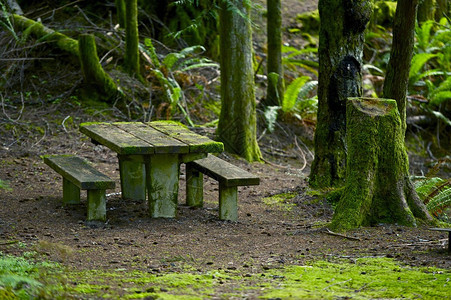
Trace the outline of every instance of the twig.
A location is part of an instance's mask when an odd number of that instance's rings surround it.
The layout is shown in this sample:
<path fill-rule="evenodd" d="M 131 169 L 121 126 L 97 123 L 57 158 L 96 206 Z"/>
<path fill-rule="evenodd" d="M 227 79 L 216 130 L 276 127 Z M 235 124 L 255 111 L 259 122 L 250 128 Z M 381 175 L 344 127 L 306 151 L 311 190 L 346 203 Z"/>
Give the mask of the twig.
<path fill-rule="evenodd" d="M 54 58 L 0 58 L 0 61 L 23 61 L 40 60 L 54 60 Z"/>
<path fill-rule="evenodd" d="M 342 237 L 347 239 L 361 241 L 361 239 L 359 238 L 348 236 L 346 235 L 333 232 L 326 228 L 326 230 L 324 232 L 331 235 L 336 236 Z"/>
<path fill-rule="evenodd" d="M 75 4 L 79 2 L 81 2 L 84 0 L 77 0 L 72 2 L 55 9 L 52 10 L 52 12 L 49 11 L 42 14 L 35 18 L 37 19 L 42 17 L 50 13 L 54 14 L 54 12 L 65 8 L 71 5 Z"/>
<path fill-rule="evenodd" d="M 353 280 L 352 279 L 351 277 L 350 279 L 343 281 L 332 284 L 322 289 L 324 290 L 328 289 L 333 286 L 346 283 Z"/>
<path fill-rule="evenodd" d="M 4 246 L 2 245 L 8 245 L 17 243 L 20 241 L 15 240 L 13 241 L 8 241 L 0 243 L 0 245 Z"/>
<path fill-rule="evenodd" d="M 296 135 L 294 139 L 295 145 L 300 152 L 303 160 L 304 162 L 303 166 L 301 167 L 300 171 L 304 170 L 307 164 L 307 161 L 305 155 L 303 151 L 299 146 L 297 140 L 297 138 Z"/>

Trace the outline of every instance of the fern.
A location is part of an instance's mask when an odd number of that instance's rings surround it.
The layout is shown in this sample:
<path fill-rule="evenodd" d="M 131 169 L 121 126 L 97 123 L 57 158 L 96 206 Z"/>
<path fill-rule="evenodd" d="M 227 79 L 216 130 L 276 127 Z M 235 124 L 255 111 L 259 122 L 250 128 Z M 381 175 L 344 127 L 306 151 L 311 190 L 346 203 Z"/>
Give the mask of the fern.
<path fill-rule="evenodd" d="M 3 3 L 3 1 L 0 1 L 1 10 L 0 22 L 0 26 L 4 28 L 11 33 L 15 40 L 18 41 L 19 41 L 19 37 L 18 37 L 10 20 L 10 14 L 7 9 L 7 8 Z"/>
<path fill-rule="evenodd" d="M 415 188 L 420 199 L 425 203 L 427 208 L 430 213 L 437 217 L 441 215 L 447 207 L 451 207 L 451 180 L 445 180 L 438 177 L 431 177 L 415 182 Z"/>
<path fill-rule="evenodd" d="M 415 83 L 416 82 L 421 78 L 418 74 L 420 73 L 421 69 L 423 69 L 426 63 L 431 59 L 437 56 L 436 54 L 426 53 L 417 53 L 412 59 L 411 66 L 409 74 L 409 80 L 411 84 Z"/>
<path fill-rule="evenodd" d="M 284 97 L 282 103 L 282 109 L 285 113 L 286 112 L 290 111 L 294 106 L 295 105 L 302 87 L 306 84 L 310 77 L 306 76 L 302 76 L 298 78 L 297 78 L 292 82 L 289 84 L 284 94 Z"/>

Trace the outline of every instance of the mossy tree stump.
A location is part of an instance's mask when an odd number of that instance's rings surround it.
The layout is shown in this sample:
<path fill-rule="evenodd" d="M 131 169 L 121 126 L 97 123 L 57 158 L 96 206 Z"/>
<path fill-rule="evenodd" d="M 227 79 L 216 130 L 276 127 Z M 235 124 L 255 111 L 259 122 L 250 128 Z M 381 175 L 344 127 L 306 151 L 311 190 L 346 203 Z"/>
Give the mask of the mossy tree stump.
<path fill-rule="evenodd" d="M 346 106 L 347 146 L 348 150 L 347 157 L 346 182 L 344 191 L 334 214 L 331 227 L 339 231 L 380 223 L 395 223 L 408 226 L 416 226 L 416 218 L 431 221 L 431 217 L 423 203 L 419 199 L 409 178 L 408 159 L 404 144 L 404 134 L 400 117 L 395 100 L 363 98 L 349 98 Z"/>

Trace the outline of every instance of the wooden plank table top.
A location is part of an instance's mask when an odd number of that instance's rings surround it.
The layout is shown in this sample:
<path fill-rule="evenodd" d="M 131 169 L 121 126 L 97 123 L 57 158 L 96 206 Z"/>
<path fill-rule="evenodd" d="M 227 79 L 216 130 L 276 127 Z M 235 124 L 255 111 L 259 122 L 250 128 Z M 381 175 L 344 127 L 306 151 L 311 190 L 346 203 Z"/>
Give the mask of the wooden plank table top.
<path fill-rule="evenodd" d="M 118 154 L 122 196 L 122 199 L 145 200 L 147 190 L 150 217 L 159 217 L 172 218 L 176 216 L 180 168 L 180 163 L 186 163 L 201 158 L 206 157 L 208 153 L 221 153 L 224 149 L 223 144 L 212 140 L 204 136 L 194 133 L 181 123 L 170 121 L 156 121 L 148 122 L 82 123 L 79 130 L 96 142 L 109 148 Z"/>
<path fill-rule="evenodd" d="M 140 122 L 92 123 L 84 123 L 80 125 L 80 131 L 92 139 L 121 155 L 148 155 L 162 153 L 171 153 L 175 154 L 190 153 L 218 153 L 223 152 L 224 148 L 222 143 L 214 141 L 204 136 L 195 133 L 191 131 L 181 123 L 170 121 L 155 121 L 146 123 Z"/>

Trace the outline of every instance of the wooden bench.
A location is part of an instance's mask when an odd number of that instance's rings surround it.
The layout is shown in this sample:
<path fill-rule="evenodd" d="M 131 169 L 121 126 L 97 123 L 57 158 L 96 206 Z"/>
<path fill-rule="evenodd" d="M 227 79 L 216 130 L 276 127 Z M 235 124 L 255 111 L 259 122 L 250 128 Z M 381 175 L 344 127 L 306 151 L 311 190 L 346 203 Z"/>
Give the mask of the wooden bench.
<path fill-rule="evenodd" d="M 186 204 L 193 207 L 203 207 L 203 174 L 213 178 L 219 182 L 219 219 L 226 220 L 236 221 L 238 216 L 237 209 L 237 186 L 258 185 L 260 182 L 260 178 L 225 161 L 212 155 L 209 155 L 205 158 L 193 161 L 186 164 Z"/>
<path fill-rule="evenodd" d="M 80 190 L 87 190 L 87 200 L 88 204 L 87 221 L 106 221 L 106 197 L 105 193 L 106 189 L 113 189 L 115 186 L 115 182 L 105 175 L 96 169 L 86 160 L 77 156 L 71 155 L 50 155 L 43 156 L 44 162 L 63 177 L 63 204 L 76 204 L 80 203 Z"/>
<path fill-rule="evenodd" d="M 451 253 L 451 228 L 431 228 L 429 229 L 433 231 L 448 232 L 448 253 Z"/>

